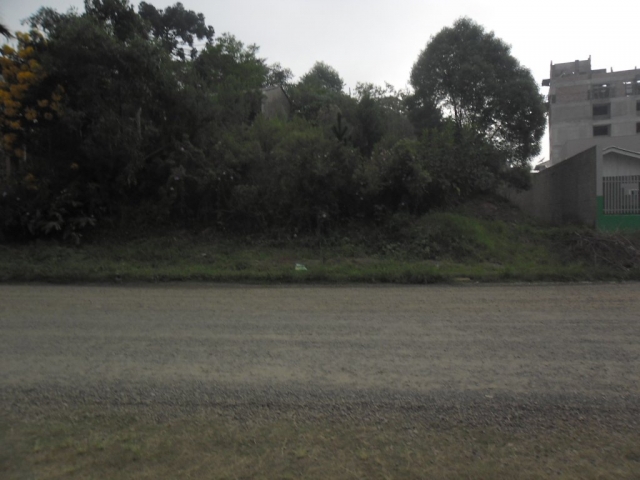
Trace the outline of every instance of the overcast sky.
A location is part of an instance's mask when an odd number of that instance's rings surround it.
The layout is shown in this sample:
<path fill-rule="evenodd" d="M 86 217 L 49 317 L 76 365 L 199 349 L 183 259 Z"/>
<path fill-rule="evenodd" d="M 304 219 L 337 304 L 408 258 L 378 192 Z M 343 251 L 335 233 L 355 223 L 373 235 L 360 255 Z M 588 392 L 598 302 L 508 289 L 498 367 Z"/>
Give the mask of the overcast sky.
<path fill-rule="evenodd" d="M 467 16 L 479 23 L 512 46 L 512 53 L 520 62 L 531 70 L 538 84 L 549 75 L 549 62 L 559 63 L 592 57 L 592 67 L 619 70 L 632 69 L 640 65 L 640 55 L 636 51 L 640 2 L 632 0 L 619 0 L 610 3 L 569 0 L 541 0 L 524 2 L 515 0 L 393 0 L 182 0 L 185 8 L 203 13 L 208 24 L 213 26 L 217 35 L 228 31 L 246 44 L 256 43 L 260 48 L 260 53 L 269 63 L 278 62 L 289 68 L 298 78 L 311 68 L 316 61 L 324 61 L 337 70 L 351 89 L 357 82 L 390 83 L 400 89 L 407 85 L 412 65 L 431 37 L 460 17 Z M 19 22 L 43 6 L 49 6 L 63 12 L 73 6 L 83 11 L 83 0 L 0 0 L 0 20 L 13 30 L 22 28 Z M 160 9 L 177 2 L 164 0 L 146 0 Z M 548 151 L 545 138 L 543 156 Z"/>

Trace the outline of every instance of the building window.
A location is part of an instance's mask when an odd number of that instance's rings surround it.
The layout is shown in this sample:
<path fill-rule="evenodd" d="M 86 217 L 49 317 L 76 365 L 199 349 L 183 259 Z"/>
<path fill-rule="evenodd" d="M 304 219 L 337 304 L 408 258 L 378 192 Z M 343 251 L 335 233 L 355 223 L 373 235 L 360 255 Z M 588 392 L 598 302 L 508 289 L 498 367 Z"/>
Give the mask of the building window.
<path fill-rule="evenodd" d="M 634 82 L 629 81 L 627 82 L 623 82 L 625 94 L 627 96 L 634 95 L 635 93 L 635 87 Z"/>
<path fill-rule="evenodd" d="M 627 96 L 636 95 L 640 95 L 640 79 L 636 79 L 635 81 L 627 81 L 623 82 L 626 97 Z"/>
<path fill-rule="evenodd" d="M 593 126 L 593 136 L 609 136 L 610 134 L 610 125 L 601 125 L 597 126 Z"/>
<path fill-rule="evenodd" d="M 636 133 L 640 133 L 640 123 L 636 123 Z"/>
<path fill-rule="evenodd" d="M 593 110 L 592 110 L 594 119 L 595 118 L 610 118 L 610 104 L 601 104 L 597 105 L 593 105 Z"/>
<path fill-rule="evenodd" d="M 591 91 L 591 99 L 605 99 L 610 98 L 610 86 L 607 84 L 600 84 L 598 85 L 593 85 Z"/>

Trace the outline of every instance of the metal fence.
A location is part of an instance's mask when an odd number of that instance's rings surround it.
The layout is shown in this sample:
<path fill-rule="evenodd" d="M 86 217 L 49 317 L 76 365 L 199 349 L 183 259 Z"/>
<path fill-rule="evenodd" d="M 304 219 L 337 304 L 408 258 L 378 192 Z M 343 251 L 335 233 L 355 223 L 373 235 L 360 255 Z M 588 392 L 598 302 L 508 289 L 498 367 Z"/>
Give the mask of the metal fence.
<path fill-rule="evenodd" d="M 632 175 L 630 176 L 621 176 L 603 177 L 603 185 L 604 215 L 640 214 L 640 200 L 639 196 L 640 186 L 640 175 Z"/>

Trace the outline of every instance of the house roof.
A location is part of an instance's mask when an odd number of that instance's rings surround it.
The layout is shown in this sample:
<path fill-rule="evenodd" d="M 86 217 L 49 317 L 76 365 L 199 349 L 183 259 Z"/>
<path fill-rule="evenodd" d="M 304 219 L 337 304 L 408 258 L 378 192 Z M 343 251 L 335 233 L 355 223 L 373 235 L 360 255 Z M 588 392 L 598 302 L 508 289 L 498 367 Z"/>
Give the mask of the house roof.
<path fill-rule="evenodd" d="M 278 89 L 282 91 L 289 103 L 293 103 L 292 102 L 289 96 L 285 90 L 282 86 L 283 85 L 277 85 L 273 86 L 267 86 L 262 88 L 262 92 L 265 93 L 269 91 L 278 90 Z"/>
<path fill-rule="evenodd" d="M 640 159 L 640 152 L 624 149 L 614 146 L 609 146 L 603 149 L 603 155 L 605 155 L 609 153 L 616 153 L 638 159 Z"/>

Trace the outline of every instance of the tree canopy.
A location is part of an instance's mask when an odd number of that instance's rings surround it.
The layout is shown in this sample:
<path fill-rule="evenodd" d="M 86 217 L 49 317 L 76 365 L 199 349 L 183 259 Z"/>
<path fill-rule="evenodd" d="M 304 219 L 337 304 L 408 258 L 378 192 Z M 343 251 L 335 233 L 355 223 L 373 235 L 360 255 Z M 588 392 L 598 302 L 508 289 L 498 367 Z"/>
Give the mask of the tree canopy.
<path fill-rule="evenodd" d="M 431 39 L 416 61 L 411 72 L 410 82 L 415 91 L 411 104 L 415 117 L 429 116 L 434 109 L 444 116 L 453 120 L 459 129 L 465 126 L 470 127 L 505 156 L 508 165 L 523 166 L 540 151 L 540 142 L 545 126 L 545 114 L 542 96 L 529 70 L 523 66 L 512 56 L 509 45 L 468 18 L 461 18 L 451 27 L 446 27 Z"/>
<path fill-rule="evenodd" d="M 321 124 L 334 124 L 337 114 L 344 115 L 345 103 L 350 103 L 350 98 L 343 93 L 344 81 L 333 67 L 323 62 L 316 62 L 310 70 L 303 75 L 291 91 L 291 96 L 296 110 L 309 121 Z"/>
<path fill-rule="evenodd" d="M 229 33 L 214 37 L 202 14 L 185 9 L 181 3 L 161 9 L 144 2 L 136 8 L 126 0 L 85 0 L 85 12 L 41 9 L 29 18 L 30 32 L 15 32 L 15 42 L 0 47 L 0 237 L 23 238 L 56 235 L 77 241 L 96 224 L 126 227 L 185 225 L 248 232 L 278 230 L 323 232 L 340 222 L 359 221 L 379 222 L 398 213 L 418 215 L 434 207 L 467 199 L 478 193 L 490 191 L 516 170 L 514 158 L 525 160 L 537 147 L 540 103 L 529 73 L 514 60 L 504 44 L 466 19 L 435 36 L 413 69 L 414 93 L 360 82 L 351 95 L 337 70 L 319 61 L 296 82 L 290 69 L 260 57 L 258 45 L 246 45 Z M 281 85 L 286 93 L 278 96 L 292 109 L 287 120 L 261 116 L 266 86 Z"/>
<path fill-rule="evenodd" d="M 327 90 L 336 93 L 340 93 L 344 88 L 344 82 L 337 71 L 329 65 L 323 62 L 316 62 L 310 71 L 303 75 L 300 81 L 300 84 L 312 89 L 321 90 Z"/>
<path fill-rule="evenodd" d="M 145 2 L 141 2 L 138 11 L 141 18 L 149 23 L 152 35 L 161 41 L 165 48 L 171 53 L 185 60 L 184 45 L 188 45 L 190 49 L 190 55 L 193 59 L 199 51 L 194 45 L 195 40 L 204 40 L 207 44 L 211 44 L 214 34 L 214 30 L 212 26 L 206 24 L 204 15 L 184 8 L 183 4 L 179 2 L 163 10 Z"/>

